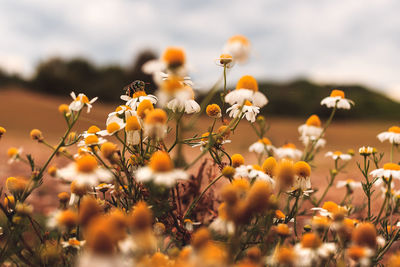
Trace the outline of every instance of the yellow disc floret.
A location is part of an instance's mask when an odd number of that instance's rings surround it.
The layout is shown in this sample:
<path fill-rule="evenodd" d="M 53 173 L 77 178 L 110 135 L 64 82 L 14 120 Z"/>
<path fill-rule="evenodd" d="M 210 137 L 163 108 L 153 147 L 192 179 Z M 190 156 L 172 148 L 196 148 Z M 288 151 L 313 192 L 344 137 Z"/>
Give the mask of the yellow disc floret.
<path fill-rule="evenodd" d="M 321 239 L 315 234 L 313 233 L 307 233 L 302 236 L 301 243 L 302 247 L 306 248 L 310 248 L 315 249 L 319 247 L 322 243 Z"/>
<path fill-rule="evenodd" d="M 112 122 L 108 124 L 106 128 L 108 133 L 113 133 L 120 130 L 120 125 L 116 122 Z"/>
<path fill-rule="evenodd" d="M 141 127 L 138 118 L 135 116 L 131 116 L 127 118 L 126 123 L 126 128 L 125 126 L 126 131 L 136 131 L 141 129 Z"/>
<path fill-rule="evenodd" d="M 146 115 L 145 123 L 148 124 L 165 124 L 167 121 L 167 115 L 165 111 L 161 109 L 155 109 L 148 113 L 147 117 Z"/>
<path fill-rule="evenodd" d="M 58 110 L 61 114 L 65 114 L 65 113 L 69 112 L 69 106 L 66 104 L 61 104 L 60 106 L 59 104 Z"/>
<path fill-rule="evenodd" d="M 12 147 L 8 149 L 7 154 L 9 158 L 11 158 L 17 156 L 19 153 L 19 149 L 15 148 L 16 147 Z"/>
<path fill-rule="evenodd" d="M 341 90 L 335 89 L 331 91 L 330 97 L 339 97 L 344 99 L 345 97 L 345 93 Z"/>
<path fill-rule="evenodd" d="M 385 165 L 384 163 L 383 169 L 386 170 L 391 170 L 400 171 L 400 165 L 399 165 L 395 163 L 386 163 Z"/>
<path fill-rule="evenodd" d="M 93 125 L 89 127 L 87 131 L 87 133 L 92 134 L 94 134 L 100 131 L 100 128 L 94 125 Z"/>
<path fill-rule="evenodd" d="M 273 157 L 268 157 L 264 162 L 262 165 L 262 168 L 265 173 L 271 176 L 274 174 L 274 170 L 277 164 L 277 162 L 275 158 Z"/>
<path fill-rule="evenodd" d="M 168 66 L 173 67 L 180 66 L 184 64 L 185 62 L 185 53 L 183 49 L 178 47 L 167 47 L 162 56 L 162 60 L 167 63 Z"/>
<path fill-rule="evenodd" d="M 400 133 L 400 127 L 396 126 L 393 126 L 389 128 L 388 131 L 394 133 Z"/>
<path fill-rule="evenodd" d="M 137 113 L 140 118 L 144 119 L 146 117 L 147 113 L 153 110 L 155 110 L 154 109 L 153 105 L 151 101 L 147 99 L 144 99 L 144 100 L 140 102 L 137 109 Z"/>
<path fill-rule="evenodd" d="M 241 35 L 235 35 L 233 36 L 228 39 L 228 43 L 233 43 L 238 42 L 242 44 L 242 45 L 249 46 L 250 44 L 249 40 L 245 36 Z"/>
<path fill-rule="evenodd" d="M 271 142 L 268 138 L 264 137 L 263 138 L 258 140 L 258 142 L 263 144 L 266 145 L 271 145 Z"/>
<path fill-rule="evenodd" d="M 94 145 L 98 143 L 99 141 L 98 137 L 95 135 L 90 135 L 86 137 L 85 140 L 85 144 L 89 146 L 90 145 Z"/>
<path fill-rule="evenodd" d="M 222 116 L 221 115 L 221 108 L 216 104 L 211 104 L 207 106 L 206 110 L 206 114 L 210 117 L 214 118 Z"/>
<path fill-rule="evenodd" d="M 303 161 L 297 161 L 294 166 L 296 174 L 301 177 L 310 177 L 311 173 L 311 168 L 309 164 L 307 162 Z"/>
<path fill-rule="evenodd" d="M 245 75 L 240 78 L 236 86 L 236 89 L 246 89 L 254 91 L 258 91 L 258 84 L 256 80 L 253 76 L 247 75 Z"/>
<path fill-rule="evenodd" d="M 321 126 L 321 122 L 320 118 L 316 115 L 312 115 L 307 119 L 306 124 L 308 126 L 322 127 Z"/>
<path fill-rule="evenodd" d="M 89 173 L 94 171 L 97 167 L 97 161 L 94 156 L 88 155 L 86 155 L 76 160 L 76 166 L 78 171 L 80 172 Z"/>
<path fill-rule="evenodd" d="M 244 164 L 244 157 L 240 154 L 235 154 L 231 156 L 232 164 L 232 166 L 236 168 L 236 167 L 240 167 L 239 166 Z"/>
<path fill-rule="evenodd" d="M 167 172 L 172 170 L 173 168 L 173 163 L 168 153 L 164 151 L 157 151 L 151 156 L 149 166 L 153 171 L 158 172 Z"/>
<path fill-rule="evenodd" d="M 89 100 L 87 96 L 83 94 L 80 94 L 76 99 L 76 101 L 79 101 L 85 104 L 89 104 L 90 101 Z"/>

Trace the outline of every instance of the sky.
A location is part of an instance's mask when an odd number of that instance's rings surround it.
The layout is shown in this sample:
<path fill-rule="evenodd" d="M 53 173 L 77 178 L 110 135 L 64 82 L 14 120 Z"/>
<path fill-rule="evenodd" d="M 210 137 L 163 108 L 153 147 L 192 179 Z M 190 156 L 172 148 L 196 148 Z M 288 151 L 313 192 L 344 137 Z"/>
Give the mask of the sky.
<path fill-rule="evenodd" d="M 75 57 L 84 56 L 100 64 L 130 64 L 137 52 L 148 49 L 161 53 L 166 46 L 181 46 L 185 48 L 193 79 L 198 88 L 206 89 L 221 76 L 221 69 L 213 63 L 221 52 L 225 42 L 231 35 L 242 34 L 248 37 L 252 45 L 251 57 L 247 64 L 233 67 L 228 79 L 234 84 L 241 75 L 250 74 L 259 79 L 285 81 L 303 77 L 322 83 L 358 83 L 371 87 L 400 100 L 400 15 L 400 0 L 248 0 L 244 1 L 234 0 L 142 0 L 0 0 L 0 67 L 9 72 L 21 73 L 25 76 L 32 75 L 35 65 L 51 56 Z"/>

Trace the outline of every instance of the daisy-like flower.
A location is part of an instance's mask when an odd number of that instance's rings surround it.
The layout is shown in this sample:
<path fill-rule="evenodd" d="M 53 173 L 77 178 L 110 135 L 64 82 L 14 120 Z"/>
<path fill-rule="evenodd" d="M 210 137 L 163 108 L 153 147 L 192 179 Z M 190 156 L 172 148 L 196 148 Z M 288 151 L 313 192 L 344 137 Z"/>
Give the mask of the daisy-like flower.
<path fill-rule="evenodd" d="M 76 95 L 74 92 L 70 92 L 72 93 L 70 94 L 73 99 L 73 102 L 69 105 L 69 109 L 72 111 L 78 112 L 79 111 L 85 106 L 87 107 L 87 113 L 89 113 L 92 107 L 92 104 L 99 98 L 97 97 L 96 97 L 90 100 L 88 98 L 85 94 L 81 93 L 77 96 Z"/>
<path fill-rule="evenodd" d="M 333 243 L 325 243 L 314 233 L 307 233 L 303 235 L 300 243 L 296 244 L 294 248 L 298 257 L 297 266 L 311 266 L 311 264 L 318 264 L 332 256 L 336 253 L 336 245 Z"/>
<path fill-rule="evenodd" d="M 219 207 L 218 208 L 218 216 L 209 226 L 210 229 L 215 232 L 221 235 L 231 235 L 233 234 L 235 230 L 235 226 L 233 222 L 229 220 L 228 221 L 228 216 L 226 210 L 226 203 L 221 203 Z"/>
<path fill-rule="evenodd" d="M 388 141 L 392 144 L 400 144 L 400 127 L 396 126 L 393 126 L 389 128 L 388 131 L 383 132 L 377 135 L 377 137 L 381 142 Z"/>
<path fill-rule="evenodd" d="M 112 184 L 106 183 L 102 183 L 98 185 L 94 188 L 97 190 L 104 193 L 109 190 L 112 189 L 114 189 L 114 185 Z"/>
<path fill-rule="evenodd" d="M 107 142 L 107 140 L 94 134 L 90 134 L 92 135 L 87 135 L 83 140 L 78 143 L 78 147 L 87 146 L 87 147 L 98 146 L 106 142 Z"/>
<path fill-rule="evenodd" d="M 366 267 L 371 266 L 371 259 L 374 255 L 374 251 L 368 247 L 353 245 L 346 250 L 346 255 L 349 260 L 354 263 L 360 265 L 358 266 Z"/>
<path fill-rule="evenodd" d="M 336 151 L 334 152 L 330 151 L 325 154 L 325 157 L 330 157 L 334 160 L 339 160 L 347 161 L 351 160 L 352 156 L 349 154 L 343 153 L 340 151 Z"/>
<path fill-rule="evenodd" d="M 303 145 L 307 147 L 308 146 L 314 143 L 317 138 L 319 137 L 304 136 L 300 136 L 300 140 L 303 144 Z M 319 138 L 315 145 L 314 145 L 316 149 L 323 147 L 326 145 L 326 140 L 322 138 Z"/>
<path fill-rule="evenodd" d="M 137 181 L 142 182 L 148 182 L 152 181 L 156 184 L 163 186 L 170 187 L 174 186 L 177 180 L 184 180 L 188 179 L 188 174 L 182 170 L 174 169 L 173 163 L 168 153 L 163 151 L 157 151 L 151 156 L 149 165 L 145 167 L 139 168 L 136 174 Z"/>
<path fill-rule="evenodd" d="M 316 138 L 320 136 L 323 130 L 321 126 L 321 122 L 319 117 L 316 115 L 312 115 L 307 119 L 306 123 L 300 126 L 299 126 L 298 130 L 301 136 L 313 137 Z"/>
<path fill-rule="evenodd" d="M 275 180 L 272 178 L 267 174 L 263 172 L 261 167 L 257 165 L 240 165 L 239 167 L 235 168 L 235 173 L 234 178 L 240 178 L 240 177 L 244 178 L 253 179 L 257 179 L 266 181 L 272 185 L 273 187 L 275 184 Z"/>
<path fill-rule="evenodd" d="M 351 100 L 345 98 L 345 94 L 343 91 L 335 89 L 334 91 L 333 89 L 329 97 L 324 98 L 321 102 L 321 105 L 325 105 L 329 108 L 334 108 L 335 106 L 339 109 L 350 109 L 352 104 L 353 106 L 354 104 L 355 103 Z"/>
<path fill-rule="evenodd" d="M 219 58 L 216 59 L 216 64 L 223 67 L 225 66 L 227 68 L 232 68 L 234 66 L 234 62 L 233 57 L 229 54 L 221 54 Z"/>
<path fill-rule="evenodd" d="M 63 247 L 63 248 L 67 248 L 69 247 L 74 248 L 78 250 L 84 245 L 86 241 L 84 240 L 80 241 L 75 238 L 71 238 L 67 241 L 62 241 L 61 243 Z"/>
<path fill-rule="evenodd" d="M 325 216 L 331 218 L 336 214 L 343 214 L 347 213 L 348 210 L 347 207 L 338 205 L 335 202 L 331 201 L 327 201 L 321 206 L 323 207 L 319 207 L 311 208 L 311 210 L 316 211 L 318 211 L 321 216 Z"/>
<path fill-rule="evenodd" d="M 352 191 L 357 188 L 361 188 L 362 187 L 361 182 L 357 182 L 351 179 L 347 179 L 347 180 L 338 181 L 336 187 L 339 188 L 346 187 L 350 189 Z"/>
<path fill-rule="evenodd" d="M 260 139 L 256 142 L 252 144 L 249 148 L 249 152 L 254 152 L 258 154 L 268 154 L 275 149 L 271 142 L 268 138 L 264 137 L 265 138 Z"/>
<path fill-rule="evenodd" d="M 383 168 L 381 168 L 371 171 L 370 174 L 371 175 L 374 177 L 380 177 L 384 178 L 389 179 L 392 177 L 394 179 L 400 179 L 400 165 L 393 163 L 388 163 L 384 164 Z"/>
<path fill-rule="evenodd" d="M 266 259 L 266 263 L 270 266 L 297 266 L 296 263 L 298 263 L 298 256 L 295 250 L 291 247 L 282 247 L 278 245 L 275 249 L 272 255 L 268 256 Z"/>
<path fill-rule="evenodd" d="M 98 135 L 96 134 L 102 130 L 98 127 L 94 125 L 93 125 L 89 127 L 88 130 L 83 132 L 81 136 L 84 138 L 85 138 L 91 135 Z"/>
<path fill-rule="evenodd" d="M 131 107 L 134 110 L 136 110 L 139 103 L 145 99 L 149 100 L 153 105 L 157 103 L 157 97 L 153 95 L 147 95 L 144 89 L 145 89 L 145 85 L 144 81 L 136 80 L 124 88 L 126 94 L 120 96 L 121 100 L 122 100 L 126 101 L 126 105 Z"/>
<path fill-rule="evenodd" d="M 62 169 L 58 170 L 57 176 L 63 179 L 71 182 L 75 181 L 77 185 L 82 185 L 97 186 L 101 182 L 112 182 L 113 176 L 111 172 L 99 166 L 95 157 L 90 155 L 86 155 L 79 158 L 74 162 Z"/>
<path fill-rule="evenodd" d="M 11 147 L 7 150 L 7 155 L 9 159 L 8 160 L 8 164 L 11 164 L 18 161 L 20 156 L 23 151 L 22 147 L 19 148 Z"/>
<path fill-rule="evenodd" d="M 129 105 L 121 105 L 117 107 L 115 111 L 108 114 L 108 118 L 115 117 L 116 117 L 125 121 L 127 117 L 132 116 L 132 114 L 136 114 L 135 113 Z"/>
<path fill-rule="evenodd" d="M 142 127 L 141 126 L 139 118 L 135 115 L 132 115 L 126 119 L 126 123 L 125 130 L 127 134 L 127 143 L 131 145 L 136 145 L 140 143 L 140 131 Z"/>
<path fill-rule="evenodd" d="M 236 86 L 236 89 L 228 93 L 225 97 L 225 102 L 226 102 L 232 105 L 237 104 L 242 105 L 247 100 L 251 102 L 255 106 L 260 108 L 264 106 L 268 103 L 268 100 L 263 93 L 259 92 L 258 84 L 255 78 L 249 75 L 245 75 L 240 78 Z"/>
<path fill-rule="evenodd" d="M 78 214 L 75 212 L 71 210 L 67 209 L 68 210 L 56 210 L 49 214 L 47 222 L 47 226 L 52 229 L 57 228 L 61 230 L 68 229 L 72 229 L 78 222 Z"/>
<path fill-rule="evenodd" d="M 376 153 L 376 149 L 372 147 L 367 146 L 369 147 L 362 146 L 364 147 L 359 148 L 359 154 L 363 156 L 368 156 L 374 153 Z"/>
<path fill-rule="evenodd" d="M 221 109 L 217 104 L 209 104 L 206 108 L 206 114 L 211 118 L 220 118 L 222 116 Z"/>
<path fill-rule="evenodd" d="M 311 190 L 311 182 L 310 178 L 311 174 L 311 168 L 309 164 L 307 162 L 303 161 L 299 161 L 294 164 L 294 166 L 295 172 L 297 176 L 294 184 L 294 188 L 297 189 L 301 189 L 301 190 L 304 194 L 308 196 L 313 190 Z"/>
<path fill-rule="evenodd" d="M 241 35 L 235 35 L 231 37 L 230 37 L 225 45 L 223 49 L 224 53 L 228 54 L 232 56 L 234 61 L 241 63 L 244 63 L 248 59 L 250 51 L 250 43 L 248 39 L 245 36 Z"/>
<path fill-rule="evenodd" d="M 161 109 L 155 109 L 148 112 L 145 118 L 143 126 L 144 130 L 144 134 L 145 136 L 149 136 L 151 138 L 159 138 L 163 139 L 166 136 L 167 132 L 167 116 L 166 112 Z"/>
<path fill-rule="evenodd" d="M 102 136 L 110 136 L 116 133 L 124 128 L 126 124 L 123 119 L 120 118 L 116 116 L 110 116 L 112 117 L 108 117 L 106 123 L 106 129 L 96 133 L 99 135 Z"/>
<path fill-rule="evenodd" d="M 244 115 L 248 121 L 253 122 L 255 122 L 257 114 L 260 112 L 260 108 L 256 106 L 253 105 L 250 101 L 246 100 L 243 105 L 238 104 L 234 104 L 225 111 L 229 112 L 229 116 L 233 118 L 237 118 Z"/>
<path fill-rule="evenodd" d="M 283 146 L 279 148 L 275 149 L 275 151 L 276 155 L 280 158 L 290 158 L 295 160 L 299 159 L 302 155 L 302 151 L 298 150 L 294 144 L 292 143 L 288 143 Z"/>

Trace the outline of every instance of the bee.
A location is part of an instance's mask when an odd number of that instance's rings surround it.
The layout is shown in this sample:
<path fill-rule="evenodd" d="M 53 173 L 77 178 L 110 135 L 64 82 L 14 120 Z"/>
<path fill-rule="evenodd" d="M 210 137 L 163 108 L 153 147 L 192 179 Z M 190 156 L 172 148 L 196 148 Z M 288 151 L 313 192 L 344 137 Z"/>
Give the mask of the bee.
<path fill-rule="evenodd" d="M 146 83 L 144 81 L 138 80 L 136 80 L 134 81 L 128 85 L 124 87 L 125 94 L 130 97 L 133 97 L 134 93 L 138 91 L 144 91 Z"/>

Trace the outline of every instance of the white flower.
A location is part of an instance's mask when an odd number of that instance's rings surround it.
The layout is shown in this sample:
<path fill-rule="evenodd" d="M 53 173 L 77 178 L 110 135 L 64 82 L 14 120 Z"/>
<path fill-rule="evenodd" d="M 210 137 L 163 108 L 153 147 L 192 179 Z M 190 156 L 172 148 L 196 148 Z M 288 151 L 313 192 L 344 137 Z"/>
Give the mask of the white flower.
<path fill-rule="evenodd" d="M 108 170 L 98 166 L 97 161 L 94 156 L 88 155 L 79 158 L 74 162 L 70 164 L 66 167 L 57 171 L 57 176 L 70 182 L 75 181 L 77 185 L 84 185 L 95 186 L 102 182 L 111 182 L 113 178 L 113 174 Z"/>
<path fill-rule="evenodd" d="M 110 116 L 112 117 L 108 117 L 106 123 L 106 130 L 103 130 L 97 133 L 98 135 L 105 136 L 110 136 L 116 133 L 124 128 L 126 124 L 123 119 L 120 118 L 116 116 Z"/>
<path fill-rule="evenodd" d="M 64 248 L 71 247 L 79 250 L 86 242 L 85 240 L 80 241 L 75 238 L 71 238 L 67 241 L 62 241 L 61 243 L 63 247 Z"/>
<path fill-rule="evenodd" d="M 217 58 L 215 62 L 218 66 L 222 66 L 222 67 L 226 66 L 226 68 L 231 68 L 233 67 L 235 62 L 234 63 L 233 57 L 229 54 L 221 54 L 219 58 Z"/>
<path fill-rule="evenodd" d="M 339 109 L 350 109 L 352 104 L 353 106 L 354 104 L 355 103 L 351 100 L 345 98 L 345 95 L 343 91 L 339 90 L 333 90 L 330 96 L 325 98 L 321 101 L 321 105 L 325 105 L 329 108 L 334 108 L 335 106 Z"/>
<path fill-rule="evenodd" d="M 92 107 L 91 103 L 92 105 L 98 98 L 96 97 L 89 101 L 88 97 L 85 94 L 81 93 L 77 96 L 76 96 L 74 92 L 70 92 L 72 93 L 70 94 L 73 99 L 73 103 L 72 101 L 68 108 L 72 111 L 78 112 L 79 111 L 86 105 L 87 107 L 87 113 L 89 113 Z"/>
<path fill-rule="evenodd" d="M 238 177 L 253 179 L 263 180 L 269 182 L 273 187 L 275 184 L 275 180 L 269 176 L 269 175 L 258 169 L 253 166 L 249 165 L 242 165 L 236 168 L 235 169 L 235 178 L 240 178 Z"/>
<path fill-rule="evenodd" d="M 220 216 L 218 216 L 209 226 L 210 229 L 221 235 L 231 235 L 233 234 L 235 230 L 235 226 L 234 223 L 225 219 Z"/>
<path fill-rule="evenodd" d="M 165 111 L 161 109 L 154 109 L 147 113 L 143 125 L 144 131 L 144 135 L 147 136 L 151 138 L 158 138 L 162 139 L 166 136 L 167 132 L 167 115 Z"/>
<path fill-rule="evenodd" d="M 370 172 L 370 176 L 371 175 L 374 177 L 380 177 L 384 178 L 389 179 L 392 177 L 394 179 L 400 179 L 400 167 L 398 164 L 392 163 L 387 163 L 385 164 L 384 164 L 383 168 L 376 169 Z"/>
<path fill-rule="evenodd" d="M 200 225 L 202 223 L 200 222 L 194 222 L 189 219 L 185 219 L 184 222 L 185 229 L 190 232 L 193 232 L 194 228 L 194 226 Z"/>
<path fill-rule="evenodd" d="M 200 107 L 198 103 L 193 99 L 191 98 L 192 94 L 190 91 L 186 90 L 181 90 L 175 94 L 175 98 L 171 100 L 167 103 L 167 108 L 172 110 L 174 112 L 184 112 L 188 114 L 201 112 L 200 111 Z"/>
<path fill-rule="evenodd" d="M 18 148 L 12 147 L 8 149 L 7 154 L 9 158 L 7 163 L 10 164 L 11 164 L 20 160 L 20 156 L 23 151 L 23 149 L 22 147 Z"/>
<path fill-rule="evenodd" d="M 243 63 L 248 59 L 250 51 L 250 43 L 248 39 L 245 36 L 241 35 L 235 35 L 228 39 L 228 40 L 223 49 L 224 53 L 231 55 L 236 62 Z"/>
<path fill-rule="evenodd" d="M 244 105 L 234 104 L 229 108 L 225 111 L 228 112 L 229 112 L 229 116 L 233 118 L 238 118 L 238 116 L 242 116 L 244 115 L 248 121 L 253 122 L 255 122 L 257 114 L 258 114 L 260 110 L 259 111 L 260 108 L 256 106 L 253 106 L 248 100 Z"/>
<path fill-rule="evenodd" d="M 266 98 L 264 94 L 258 91 L 258 84 L 255 78 L 249 75 L 245 75 L 240 78 L 236 86 L 236 89 L 228 93 L 225 97 L 225 102 L 226 102 L 232 105 L 237 104 L 241 105 L 247 101 L 251 102 L 255 106 L 260 108 L 264 106 L 268 103 L 268 99 Z"/>
<path fill-rule="evenodd" d="M 369 147 L 362 146 L 364 147 L 359 148 L 359 153 L 362 155 L 369 155 L 375 152 L 375 149 L 372 147 L 367 146 Z"/>
<path fill-rule="evenodd" d="M 317 138 L 308 136 L 300 136 L 300 141 L 302 141 L 303 145 L 306 147 L 311 145 L 311 144 L 315 143 L 315 140 L 317 140 Z M 317 149 L 325 146 L 326 144 L 326 140 L 320 137 L 314 146 Z"/>
<path fill-rule="evenodd" d="M 303 243 L 299 243 L 295 245 L 294 249 L 296 253 L 298 256 L 298 261 L 296 262 L 297 266 L 305 267 L 307 266 L 311 266 L 312 262 L 314 264 L 317 264 L 323 262 L 321 261 L 328 258 L 336 253 L 336 245 L 333 243 L 323 243 L 317 247 L 307 247 L 302 244 Z"/>
<path fill-rule="evenodd" d="M 290 143 L 287 144 L 275 150 L 276 155 L 280 158 L 290 158 L 295 160 L 299 159 L 302 155 L 302 151 L 298 150 L 294 144 Z"/>
<path fill-rule="evenodd" d="M 357 182 L 351 179 L 346 180 L 338 181 L 336 187 L 339 188 L 345 187 L 345 186 L 350 188 L 350 190 L 354 190 L 356 188 L 361 188 L 362 186 L 361 182 Z"/>
<path fill-rule="evenodd" d="M 249 146 L 249 152 L 254 152 L 258 154 L 267 154 L 269 153 L 275 149 L 272 145 L 269 139 L 264 137 L 265 138 L 260 139 L 256 142 Z"/>
<path fill-rule="evenodd" d="M 351 160 L 352 156 L 349 154 L 343 153 L 339 151 L 334 152 L 330 151 L 325 154 L 325 157 L 330 157 L 334 160 L 338 160 L 339 159 L 344 161 L 348 161 Z"/>
<path fill-rule="evenodd" d="M 189 175 L 185 171 L 173 168 L 173 164 L 171 159 L 167 152 L 161 151 L 156 151 L 151 157 L 149 165 L 145 167 L 139 168 L 136 173 L 136 178 L 138 182 L 153 182 L 156 184 L 163 186 L 170 187 L 174 186 L 177 180 L 184 180 L 188 179 Z"/>
<path fill-rule="evenodd" d="M 305 136 L 310 137 L 317 138 L 321 136 L 323 130 L 321 126 L 321 122 L 318 116 L 316 115 L 312 115 L 307 119 L 306 123 L 300 126 L 299 126 L 298 130 L 299 132 L 302 137 Z"/>
<path fill-rule="evenodd" d="M 106 183 L 103 183 L 99 184 L 99 185 L 95 187 L 95 189 L 103 192 L 103 191 L 105 192 L 109 190 L 110 189 L 114 189 L 114 185 L 112 184 Z"/>
<path fill-rule="evenodd" d="M 85 140 L 80 141 L 77 146 L 79 147 L 86 146 L 97 146 L 102 144 L 106 142 L 107 142 L 107 140 L 101 137 L 98 137 L 94 134 L 90 134 L 92 135 L 85 135 L 87 136 L 83 139 Z"/>
<path fill-rule="evenodd" d="M 97 126 L 93 125 L 89 127 L 87 131 L 85 131 L 80 135 L 84 138 L 85 138 L 91 135 L 97 135 L 98 132 L 101 131 Z"/>
<path fill-rule="evenodd" d="M 392 144 L 400 144 L 400 127 L 396 126 L 393 126 L 389 128 L 388 131 L 383 132 L 377 135 L 377 138 L 382 142 L 383 142 L 387 140 Z"/>

